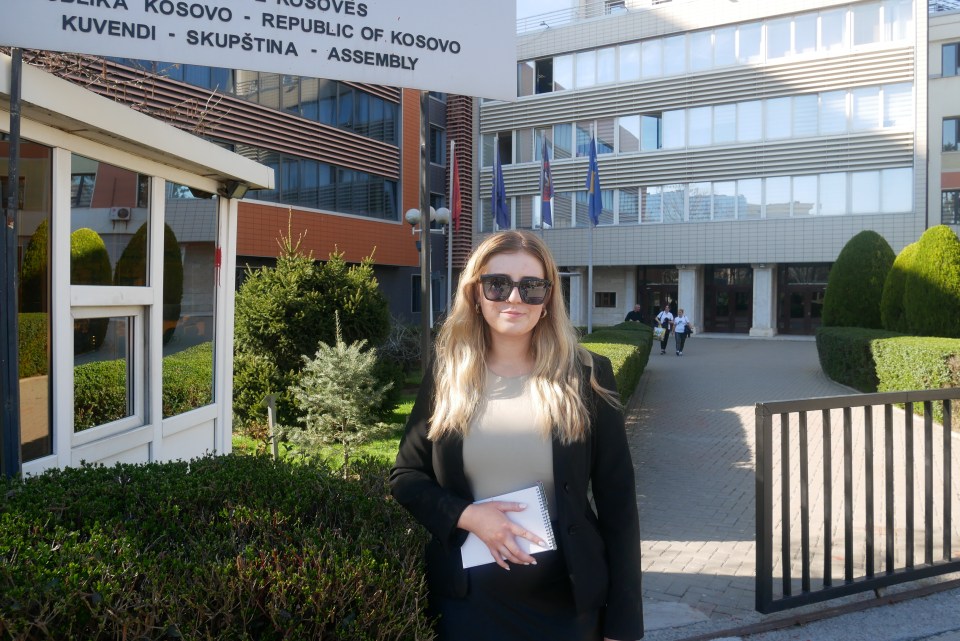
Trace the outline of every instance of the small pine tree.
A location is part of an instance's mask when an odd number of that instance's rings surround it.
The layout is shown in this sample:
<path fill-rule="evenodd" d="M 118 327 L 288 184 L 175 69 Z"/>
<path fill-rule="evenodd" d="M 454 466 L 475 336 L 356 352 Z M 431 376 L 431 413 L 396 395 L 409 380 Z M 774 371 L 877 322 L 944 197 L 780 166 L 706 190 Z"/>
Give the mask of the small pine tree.
<path fill-rule="evenodd" d="M 376 421 L 375 408 L 380 404 L 383 394 L 391 385 L 382 385 L 375 376 L 377 357 L 375 350 L 365 350 L 366 339 L 349 344 L 343 341 L 338 312 L 335 317 L 336 342 L 332 346 L 321 342 L 314 359 L 306 358 L 298 383 L 292 386 L 291 393 L 297 406 L 306 413 L 300 419 L 304 427 L 290 427 L 285 430 L 291 443 L 309 451 L 323 444 L 339 443 L 343 449 L 343 475 L 348 476 L 351 450 L 383 432 L 388 426 Z"/>

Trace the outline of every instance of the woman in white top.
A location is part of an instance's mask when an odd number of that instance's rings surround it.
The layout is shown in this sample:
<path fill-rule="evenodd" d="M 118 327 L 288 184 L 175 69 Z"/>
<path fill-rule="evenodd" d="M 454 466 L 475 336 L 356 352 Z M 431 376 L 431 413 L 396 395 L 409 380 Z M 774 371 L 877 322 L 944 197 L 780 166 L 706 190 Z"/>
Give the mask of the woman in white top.
<path fill-rule="evenodd" d="M 546 245 L 534 234 L 509 230 L 493 234 L 477 247 L 462 273 L 453 309 L 438 333 L 434 362 L 427 368 L 391 474 L 392 493 L 432 535 L 425 552 L 430 612 L 438 617 L 436 634 L 439 641 L 515 641 L 535 638 L 562 641 L 636 640 L 643 636 L 640 581 L 639 530 L 634 473 L 610 361 L 581 348 L 559 292 L 559 270 Z M 538 539 L 508 518 L 510 513 L 532 507 L 505 501 L 474 502 L 538 484 L 544 485 L 557 548 L 531 556 L 518 545 L 518 539 Z M 459 549 L 470 532 L 486 545 L 496 562 L 464 569 Z"/>
<path fill-rule="evenodd" d="M 688 327 L 690 327 L 690 322 L 683 309 L 678 309 L 678 314 L 674 318 L 674 328 L 676 352 L 677 356 L 682 356 L 685 342 L 688 335 Z"/>

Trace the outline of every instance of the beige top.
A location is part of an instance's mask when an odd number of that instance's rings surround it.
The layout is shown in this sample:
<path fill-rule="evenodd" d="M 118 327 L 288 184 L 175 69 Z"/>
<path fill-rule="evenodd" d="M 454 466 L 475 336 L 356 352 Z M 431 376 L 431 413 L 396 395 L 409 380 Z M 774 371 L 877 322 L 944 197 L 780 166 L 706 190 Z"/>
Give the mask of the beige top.
<path fill-rule="evenodd" d="M 529 375 L 514 377 L 500 377 L 487 369 L 484 401 L 469 427 L 463 446 L 463 458 L 465 473 L 474 496 L 478 500 L 532 486 L 539 482 L 543 483 L 552 520 L 556 518 L 551 438 L 541 436 L 530 392 Z"/>

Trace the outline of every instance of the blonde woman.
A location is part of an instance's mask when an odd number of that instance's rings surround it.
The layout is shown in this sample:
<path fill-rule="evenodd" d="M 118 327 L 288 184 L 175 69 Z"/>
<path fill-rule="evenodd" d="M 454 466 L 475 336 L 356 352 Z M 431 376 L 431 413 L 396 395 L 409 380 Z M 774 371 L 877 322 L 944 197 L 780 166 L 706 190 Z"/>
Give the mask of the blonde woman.
<path fill-rule="evenodd" d="M 392 493 L 432 535 L 425 554 L 431 611 L 436 617 L 440 641 L 539 639 L 558 641 L 635 640 L 643 636 L 640 576 L 640 540 L 634 474 L 610 362 L 581 348 L 559 292 L 559 270 L 542 239 L 527 232 L 505 231 L 490 236 L 476 248 L 462 273 L 454 306 L 438 335 L 435 360 L 426 372 L 391 474 Z M 515 502 L 473 502 L 538 484 L 544 485 L 558 550 L 529 555 L 518 546 L 518 539 L 539 540 L 506 516 L 527 508 Z M 479 537 L 497 562 L 463 569 L 459 549 L 470 532 Z"/>

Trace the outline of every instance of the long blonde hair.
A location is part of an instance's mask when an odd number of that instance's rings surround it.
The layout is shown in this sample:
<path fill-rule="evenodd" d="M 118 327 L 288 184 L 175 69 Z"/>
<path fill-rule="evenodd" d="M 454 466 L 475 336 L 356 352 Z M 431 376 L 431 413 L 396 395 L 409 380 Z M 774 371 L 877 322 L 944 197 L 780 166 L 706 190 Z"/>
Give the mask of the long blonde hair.
<path fill-rule="evenodd" d="M 589 352 L 579 346 L 577 334 L 569 319 L 560 290 L 559 270 L 546 244 L 537 236 L 528 232 L 508 230 L 491 235 L 474 250 L 461 275 L 452 309 L 439 331 L 435 350 L 434 373 L 436 398 L 429 435 L 432 441 L 449 434 L 465 435 L 471 421 L 481 404 L 486 375 L 486 357 L 490 340 L 490 331 L 482 315 L 476 311 L 479 279 L 491 258 L 496 254 L 523 252 L 537 259 L 543 267 L 545 278 L 554 284 L 544 305 L 545 316 L 540 319 L 533 330 L 531 346 L 535 364 L 530 378 L 532 401 L 540 417 L 545 435 L 554 434 L 565 444 L 585 439 L 589 429 L 589 409 L 586 404 L 581 362 L 591 363 Z M 607 402 L 619 407 L 615 393 L 600 386 L 591 367 L 589 384 Z"/>

